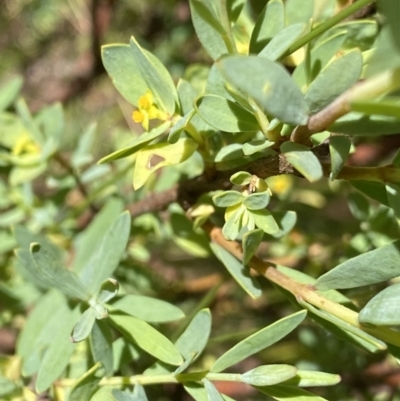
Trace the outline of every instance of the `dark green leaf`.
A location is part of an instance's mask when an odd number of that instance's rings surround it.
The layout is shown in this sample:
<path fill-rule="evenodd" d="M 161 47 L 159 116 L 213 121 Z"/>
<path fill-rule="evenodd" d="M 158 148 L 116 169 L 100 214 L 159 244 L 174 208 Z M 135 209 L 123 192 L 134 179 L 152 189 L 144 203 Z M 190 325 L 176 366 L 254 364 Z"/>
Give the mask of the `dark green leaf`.
<path fill-rule="evenodd" d="M 370 300 L 359 313 L 359 320 L 361 324 L 368 323 L 378 325 L 400 325 L 399 303 L 400 301 L 400 284 L 394 284 L 381 291 Z"/>
<path fill-rule="evenodd" d="M 331 159 L 331 170 L 330 179 L 332 180 L 336 179 L 337 176 L 341 170 L 346 161 L 349 154 L 350 149 L 351 145 L 351 142 L 348 136 L 340 136 L 336 135 L 330 137 L 329 144 L 330 153 Z"/>
<path fill-rule="evenodd" d="M 242 288 L 254 299 L 259 297 L 262 293 L 260 286 L 256 278 L 251 276 L 249 269 L 243 266 L 241 262 L 240 262 L 226 250 L 217 244 L 211 243 L 210 246 L 213 252 L 218 259 L 222 262 L 229 272 Z"/>
<path fill-rule="evenodd" d="M 230 85 L 254 99 L 265 112 L 277 118 L 284 123 L 296 125 L 303 125 L 307 124 L 309 111 L 302 93 L 285 69 L 280 65 L 274 62 L 260 57 L 252 56 L 234 56 L 225 58 L 218 62 L 222 74 Z"/>
<path fill-rule="evenodd" d="M 398 24 L 399 20 L 398 19 L 400 15 L 400 2 L 391 0 L 380 0 L 378 3 L 381 11 L 385 17 L 385 22 L 386 22 L 390 32 L 393 40 L 397 48 L 397 54 L 400 55 L 400 33 L 398 28 Z"/>
<path fill-rule="evenodd" d="M 79 276 L 82 282 L 88 287 L 92 294 L 94 294 L 98 292 L 103 281 L 111 276 L 118 265 L 121 258 L 125 250 L 128 240 L 130 232 L 131 220 L 130 216 L 128 212 L 123 212 L 114 222 L 104 235 L 98 248 L 93 252 L 92 256 L 79 272 Z"/>
<path fill-rule="evenodd" d="M 98 384 L 104 375 L 104 368 L 100 363 L 96 363 L 88 372 L 86 372 L 83 376 L 79 378 L 77 382 L 72 389 L 68 397 L 68 401 L 77 401 L 90 400 L 91 397 L 98 388 Z"/>
<path fill-rule="evenodd" d="M 350 103 L 351 110 L 356 112 L 360 112 L 367 115 L 378 115 L 391 116 L 400 119 L 400 97 L 386 97 L 379 100 L 361 100 L 355 101 Z"/>
<path fill-rule="evenodd" d="M 296 376 L 297 370 L 294 366 L 286 365 L 282 364 L 280 365 L 269 365 L 259 366 L 241 375 L 241 381 L 254 386 L 268 386 L 277 384 L 290 379 Z"/>
<path fill-rule="evenodd" d="M 137 295 L 126 295 L 112 304 L 114 308 L 148 322 L 166 322 L 180 319 L 184 317 L 184 313 L 177 307 L 164 301 L 145 296 Z"/>
<path fill-rule="evenodd" d="M 353 186 L 361 192 L 373 199 L 383 204 L 384 205 L 389 206 L 388 198 L 386 189 L 384 184 L 378 182 L 360 181 L 349 181 Z"/>
<path fill-rule="evenodd" d="M 317 281 L 316 288 L 320 290 L 352 288 L 378 283 L 391 279 L 400 275 L 400 240 L 350 259 L 342 263 L 320 277 Z"/>
<path fill-rule="evenodd" d="M 282 0 L 270 0 L 266 5 L 258 17 L 251 36 L 250 45 L 250 53 L 259 53 L 268 43 L 279 32 L 284 28 L 285 24 L 284 5 Z"/>
<path fill-rule="evenodd" d="M 387 182 L 386 187 L 388 202 L 390 206 L 393 210 L 397 218 L 400 218 L 400 186 L 392 183 L 388 183 Z"/>
<path fill-rule="evenodd" d="M 258 247 L 262 240 L 264 234 L 263 230 L 259 229 L 249 231 L 244 234 L 242 238 L 243 254 L 243 265 L 247 265 L 252 257 L 253 257 L 258 248 Z"/>
<path fill-rule="evenodd" d="M 353 192 L 355 193 L 350 193 L 348 196 L 348 205 L 351 212 L 354 217 L 359 220 L 364 221 L 368 219 L 370 212 L 370 205 L 366 197 L 361 194 L 357 192 Z"/>
<path fill-rule="evenodd" d="M 110 320 L 117 329 L 123 333 L 126 338 L 139 346 L 140 348 L 162 361 L 172 365 L 179 365 L 183 362 L 182 357 L 177 349 L 167 338 L 144 321 L 132 316 L 121 314 L 113 313 L 110 314 Z"/>
<path fill-rule="evenodd" d="M 313 152 L 307 147 L 303 145 L 293 142 L 287 141 L 282 144 L 280 148 L 288 162 L 306 178 L 311 182 L 318 181 L 323 175 L 322 167 L 320 162 Z"/>
<path fill-rule="evenodd" d="M 189 382 L 185 383 L 184 388 L 187 392 L 194 400 L 199 401 L 210 401 L 209 396 L 206 389 L 205 389 L 203 385 L 197 382 Z M 234 401 L 233 399 L 225 395 L 221 395 L 225 401 Z"/>
<path fill-rule="evenodd" d="M 113 372 L 113 351 L 112 346 L 113 338 L 112 333 L 108 324 L 105 320 L 96 320 L 94 324 L 89 338 L 91 351 L 94 362 L 100 362 L 103 366 L 105 370 L 104 376 L 111 376 Z"/>
<path fill-rule="evenodd" d="M 305 95 L 305 100 L 309 107 L 311 114 L 315 114 L 333 101 L 338 96 L 357 82 L 361 74 L 363 63 L 363 59 L 360 50 L 353 50 L 330 63 L 317 77 L 311 84 Z M 342 73 L 346 70 L 346 74 Z"/>
<path fill-rule="evenodd" d="M 243 340 L 225 353 L 215 362 L 211 368 L 211 372 L 220 372 L 254 354 L 272 345 L 284 337 L 292 331 L 303 321 L 307 314 L 306 310 L 303 310 L 279 320 Z"/>
<path fill-rule="evenodd" d="M 219 130 L 232 133 L 239 132 L 255 132 L 260 129 L 259 125 L 254 115 L 236 103 L 219 96 L 213 95 L 207 95 L 202 97 L 201 97 L 197 103 L 197 112 L 208 124 Z"/>

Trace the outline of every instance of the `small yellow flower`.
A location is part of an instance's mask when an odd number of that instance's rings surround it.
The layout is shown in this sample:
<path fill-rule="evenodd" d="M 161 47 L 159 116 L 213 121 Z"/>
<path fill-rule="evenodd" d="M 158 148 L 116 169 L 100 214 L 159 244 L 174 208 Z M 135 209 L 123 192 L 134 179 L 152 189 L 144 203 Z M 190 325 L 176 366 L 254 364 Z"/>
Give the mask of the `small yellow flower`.
<path fill-rule="evenodd" d="M 40 153 L 40 148 L 28 135 L 24 135 L 17 139 L 12 149 L 12 154 L 18 156 L 24 154 L 36 154 Z"/>
<path fill-rule="evenodd" d="M 138 110 L 133 111 L 132 117 L 133 121 L 141 124 L 146 131 L 150 130 L 149 129 L 149 124 L 150 120 L 157 119 L 165 121 L 168 117 L 166 113 L 159 109 L 153 102 L 153 95 L 149 90 L 146 94 L 140 97 L 138 103 Z"/>

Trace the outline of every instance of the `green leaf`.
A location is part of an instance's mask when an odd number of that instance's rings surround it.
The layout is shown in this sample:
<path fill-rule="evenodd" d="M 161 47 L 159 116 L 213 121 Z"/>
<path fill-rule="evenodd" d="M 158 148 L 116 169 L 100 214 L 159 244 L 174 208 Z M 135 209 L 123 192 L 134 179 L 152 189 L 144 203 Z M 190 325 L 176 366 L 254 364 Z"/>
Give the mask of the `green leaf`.
<path fill-rule="evenodd" d="M 351 142 L 348 136 L 342 136 L 336 135 L 330 137 L 329 142 L 329 147 L 331 159 L 331 170 L 330 179 L 332 180 L 336 179 L 337 176 L 341 170 L 345 163 L 350 152 Z"/>
<path fill-rule="evenodd" d="M 254 99 L 258 104 L 266 113 L 270 114 L 284 123 L 296 125 L 305 125 L 308 120 L 308 107 L 300 90 L 283 67 L 275 62 L 260 57 L 252 56 L 232 56 L 225 58 L 218 62 L 219 67 L 227 82 L 235 88 Z"/>
<path fill-rule="evenodd" d="M 253 257 L 259 246 L 263 238 L 264 232 L 260 229 L 255 229 L 248 232 L 244 234 L 242 238 L 243 254 L 243 265 L 247 265 L 252 257 Z"/>
<path fill-rule="evenodd" d="M 136 106 L 138 105 L 139 98 L 145 94 L 148 89 L 148 86 L 142 76 L 137 63 L 133 55 L 129 45 L 108 45 L 102 47 L 102 58 L 103 64 L 115 87 L 127 101 Z"/>
<path fill-rule="evenodd" d="M 97 297 L 96 302 L 101 304 L 106 303 L 117 295 L 119 289 L 119 285 L 117 281 L 114 279 L 109 279 L 105 280 L 101 285 L 99 293 Z"/>
<path fill-rule="evenodd" d="M 378 182 L 360 181 L 350 181 L 351 185 L 364 194 L 377 201 L 389 207 L 389 203 L 386 188 L 384 184 Z"/>
<path fill-rule="evenodd" d="M 294 142 L 286 141 L 280 147 L 281 151 L 285 156 L 288 162 L 306 178 L 311 182 L 315 182 L 322 178 L 323 174 L 322 168 L 320 162 L 313 152 L 307 147 L 303 145 Z"/>
<path fill-rule="evenodd" d="M 359 314 L 359 320 L 361 324 L 367 323 L 377 325 L 400 325 L 399 305 L 400 299 L 400 284 L 395 284 L 386 288 L 373 297 L 364 307 Z"/>
<path fill-rule="evenodd" d="M 294 366 L 286 365 L 283 364 L 279 365 L 267 365 L 259 366 L 241 375 L 241 381 L 254 386 L 268 386 L 272 385 L 277 384 L 290 379 L 296 376 L 297 370 Z"/>
<path fill-rule="evenodd" d="M 397 218 L 400 218 L 400 186 L 395 184 L 390 183 L 386 183 L 387 198 L 390 206 L 393 210 Z"/>
<path fill-rule="evenodd" d="M 293 228 L 295 225 L 297 221 L 297 216 L 296 212 L 292 211 L 279 211 L 271 213 L 277 224 L 279 228 L 279 231 L 273 234 L 268 234 L 270 235 L 274 238 L 280 238 L 285 235 L 289 233 Z"/>
<path fill-rule="evenodd" d="M 299 387 L 317 387 L 321 386 L 321 387 L 334 385 L 338 384 L 341 380 L 340 375 L 336 374 L 332 374 L 323 372 L 302 370 L 297 370 L 296 376 L 285 383 L 285 384 L 292 385 Z"/>
<path fill-rule="evenodd" d="M 134 389 L 135 390 L 131 393 L 126 391 L 123 392 L 119 390 L 115 389 L 112 390 L 112 394 L 113 398 L 117 401 L 148 401 L 145 391 L 142 385 L 138 383 L 136 383 Z"/>
<path fill-rule="evenodd" d="M 217 9 L 220 6 L 212 0 L 207 0 L 203 1 L 199 0 L 189 0 L 192 22 L 197 35 L 203 47 L 211 57 L 211 58 L 215 60 L 225 54 L 228 54 L 235 47 L 234 43 L 231 43 L 225 30 L 221 23 L 221 16 Z"/>
<path fill-rule="evenodd" d="M 148 322 L 166 322 L 180 319 L 184 317 L 184 313 L 177 307 L 164 301 L 145 296 L 137 295 L 126 295 L 121 298 L 112 304 L 114 308 Z"/>
<path fill-rule="evenodd" d="M 1 86 L 0 91 L 0 112 L 6 110 L 13 102 L 17 96 L 21 89 L 23 84 L 23 78 L 20 76 L 16 76 Z"/>
<path fill-rule="evenodd" d="M 149 145 L 143 148 L 138 152 L 135 166 L 133 183 L 136 191 L 143 186 L 150 176 L 154 172 L 162 167 L 178 164 L 186 160 L 196 151 L 198 144 L 191 139 L 187 138 L 182 138 L 173 144 L 164 143 Z"/>
<path fill-rule="evenodd" d="M 369 218 L 370 212 L 370 205 L 366 197 L 361 194 L 357 192 L 353 192 L 355 193 L 350 193 L 348 196 L 348 205 L 351 212 L 353 216 L 357 219 L 361 221 L 367 220 Z"/>
<path fill-rule="evenodd" d="M 235 185 L 242 186 L 248 185 L 251 181 L 253 176 L 249 173 L 244 171 L 240 171 L 234 174 L 230 177 L 230 181 Z"/>
<path fill-rule="evenodd" d="M 77 307 L 72 311 L 65 312 L 62 316 L 57 316 L 58 320 L 58 325 L 53 333 L 53 337 L 49 346 L 40 365 L 36 382 L 36 389 L 38 393 L 40 393 L 48 389 L 61 374 L 67 366 L 70 358 L 75 348 L 75 344 L 72 343 L 70 339 L 70 334 L 79 316 L 79 311 Z"/>
<path fill-rule="evenodd" d="M 68 401 L 75 401 L 90 400 L 91 396 L 94 394 L 98 387 L 98 384 L 104 375 L 104 369 L 100 363 L 96 363 L 88 372 L 86 372 L 83 376 L 79 378 L 69 394 Z"/>
<path fill-rule="evenodd" d="M 225 216 L 226 221 L 223 227 L 222 232 L 225 238 L 229 240 L 235 240 L 239 234 L 243 226 L 242 221 L 243 223 L 243 217 L 245 213 L 247 213 L 246 209 L 240 204 L 234 206 L 235 210 L 230 216 Z"/>
<path fill-rule="evenodd" d="M 308 24 L 310 20 L 313 16 L 314 8 L 314 0 L 287 0 L 285 3 L 285 11 L 286 25 L 290 25 L 301 22 L 302 23 Z"/>
<path fill-rule="evenodd" d="M 278 385 L 262 387 L 258 387 L 258 390 L 262 393 L 267 395 L 279 401 L 328 401 L 326 399 L 302 389 L 296 387 L 288 386 L 282 384 L 278 384 Z"/>
<path fill-rule="evenodd" d="M 145 52 L 138 43 L 136 39 L 132 36 L 130 42 L 130 48 L 137 64 L 139 70 L 148 87 L 154 96 L 157 104 L 160 108 L 172 116 L 175 110 L 175 103 L 177 103 L 177 95 L 174 83 L 170 75 L 164 65 L 155 57 L 149 58 L 149 52 Z M 157 62 L 154 61 L 156 58 Z"/>
<path fill-rule="evenodd" d="M 90 340 L 90 346 L 91 352 L 94 362 L 100 362 L 103 366 L 105 370 L 104 375 L 108 377 L 112 375 L 114 370 L 113 367 L 113 352 L 112 347 L 113 337 L 112 333 L 108 324 L 105 320 L 96 320 L 94 324 L 89 338 Z"/>
<path fill-rule="evenodd" d="M 6 377 L 2 376 L 0 376 L 0 396 L 5 396 L 15 391 L 18 387 L 16 383 Z M 1 97 L 0 100 L 1 102 Z"/>
<path fill-rule="evenodd" d="M 124 212 L 115 220 L 103 237 L 100 244 L 86 264 L 82 268 L 79 274 L 81 281 L 88 287 L 92 294 L 96 294 L 100 289 L 102 282 L 111 276 L 117 267 L 126 247 L 129 237 L 131 225 L 131 219 L 128 212 Z"/>
<path fill-rule="evenodd" d="M 396 1 L 388 0 L 380 0 L 378 4 L 385 18 L 385 21 L 390 31 L 393 40 L 397 48 L 397 54 L 400 54 L 400 33 L 398 27 L 398 18 L 400 14 L 400 3 Z"/>
<path fill-rule="evenodd" d="M 89 307 L 82 315 L 76 325 L 75 325 L 71 334 L 71 340 L 75 343 L 80 342 L 87 338 L 91 332 L 96 319 L 96 312 L 93 307 Z"/>
<path fill-rule="evenodd" d="M 155 128 L 150 131 L 143 134 L 139 136 L 132 142 L 130 146 L 116 151 L 104 157 L 98 161 L 98 164 L 101 164 L 127 157 L 137 152 L 146 145 L 152 141 L 156 138 L 162 135 L 170 127 L 171 123 L 168 121 Z"/>
<path fill-rule="evenodd" d="M 189 382 L 185 383 L 184 388 L 186 391 L 194 400 L 199 401 L 210 401 L 208 392 L 207 391 L 202 384 L 195 382 Z M 224 401 L 234 401 L 233 399 L 225 395 L 221 394 Z"/>
<path fill-rule="evenodd" d="M 254 354 L 272 345 L 284 337 L 292 331 L 303 321 L 307 314 L 306 310 L 303 310 L 283 318 L 272 324 L 260 330 L 237 344 L 220 357 L 213 365 L 210 370 L 213 372 L 220 372 Z"/>
<path fill-rule="evenodd" d="M 196 110 L 201 117 L 210 125 L 219 130 L 232 133 L 241 132 L 257 132 L 260 128 L 258 122 L 254 115 L 236 103 L 222 97 L 214 95 L 206 95 L 199 98 L 195 105 L 197 105 Z"/>
<path fill-rule="evenodd" d="M 244 198 L 243 194 L 237 191 L 231 190 L 229 190 L 211 197 L 214 203 L 217 207 L 227 207 L 237 205 L 237 204 L 242 202 Z"/>
<path fill-rule="evenodd" d="M 23 265 L 30 273 L 47 286 L 56 288 L 68 296 L 73 298 L 77 298 L 83 300 L 88 300 L 89 294 L 87 290 L 74 273 L 64 267 L 60 260 L 54 258 L 55 254 L 47 247 L 42 247 L 39 243 L 35 242 L 30 245 L 30 250 L 24 249 L 20 249 L 16 251 L 16 256 Z"/>
<path fill-rule="evenodd" d="M 204 384 L 208 397 L 208 401 L 224 401 L 223 397 L 222 396 L 211 381 L 210 381 L 206 379 L 204 380 Z"/>
<path fill-rule="evenodd" d="M 323 70 L 319 74 L 315 80 L 311 84 L 304 97 L 309 107 L 311 114 L 315 114 L 316 113 L 331 103 L 338 96 L 357 82 L 361 74 L 363 63 L 362 53 L 358 50 L 353 50 L 332 62 Z M 346 74 L 342 73 L 346 70 Z"/>
<path fill-rule="evenodd" d="M 400 98 L 392 96 L 393 97 L 386 97 L 382 99 L 376 100 L 360 100 L 351 102 L 350 105 L 351 110 L 354 111 L 363 113 L 367 115 L 382 115 L 395 117 L 396 119 L 400 119 Z"/>
<path fill-rule="evenodd" d="M 268 192 L 259 192 L 248 195 L 244 198 L 243 203 L 243 204 L 247 209 L 252 210 L 256 210 L 265 209 L 268 205 L 270 201 L 270 196 Z"/>
<path fill-rule="evenodd" d="M 63 109 L 61 104 L 57 102 L 52 105 L 42 109 L 35 117 L 35 121 L 36 125 L 40 126 L 49 147 L 49 149 L 47 152 L 47 156 L 50 156 L 52 154 L 59 148 L 64 131 L 65 127 Z"/>
<path fill-rule="evenodd" d="M 185 362 L 187 361 L 194 362 L 201 354 L 207 344 L 211 330 L 211 323 L 212 317 L 209 309 L 201 309 L 194 317 L 176 342 L 175 345 L 183 357 Z M 178 369 L 175 374 L 181 373 L 184 369 Z"/>
<path fill-rule="evenodd" d="M 90 123 L 83 132 L 79 139 L 76 147 L 72 153 L 71 158 L 71 164 L 76 170 L 92 162 L 93 158 L 92 151 L 95 141 L 97 125 L 96 123 Z"/>
<path fill-rule="evenodd" d="M 292 77 L 302 90 L 307 88 L 310 83 L 317 77 L 320 72 L 336 54 L 343 44 L 346 32 L 341 31 L 329 37 L 315 46 L 308 55 L 309 59 L 307 59 L 297 66 L 294 71 Z"/>
<path fill-rule="evenodd" d="M 284 28 L 285 24 L 284 5 L 282 0 L 270 0 L 263 9 L 258 17 L 251 36 L 249 53 L 258 54 L 269 42 L 273 38 Z"/>
<path fill-rule="evenodd" d="M 320 277 L 317 281 L 316 288 L 320 290 L 352 288 L 378 283 L 391 279 L 400 275 L 400 240 L 389 244 L 345 261 Z"/>
<path fill-rule="evenodd" d="M 147 323 L 135 317 L 112 312 L 109 317 L 114 326 L 130 341 L 137 345 L 142 349 L 153 356 L 162 361 L 172 365 L 179 365 L 183 362 L 182 357 L 176 347 L 163 335 Z"/>
<path fill-rule="evenodd" d="M 249 269 L 243 266 L 238 260 L 222 247 L 214 243 L 211 243 L 210 246 L 212 250 L 215 255 L 224 265 L 232 276 L 245 291 L 254 299 L 258 298 L 262 293 L 260 286 L 256 278 L 251 276 Z"/>
<path fill-rule="evenodd" d="M 253 217 L 255 221 L 255 225 L 261 229 L 266 233 L 272 235 L 274 235 L 281 231 L 274 217 L 268 210 L 264 209 L 261 210 L 250 210 L 248 211 Z"/>
<path fill-rule="evenodd" d="M 273 142 L 266 140 L 253 140 L 255 141 L 248 142 L 243 145 L 243 153 L 246 155 L 251 155 L 255 153 L 263 150 L 269 148 L 275 144 L 275 142 Z"/>
<path fill-rule="evenodd" d="M 171 129 L 168 136 L 168 142 L 170 143 L 174 143 L 179 139 L 180 133 L 186 129 L 195 113 L 195 109 L 191 109 L 188 113 L 177 121 L 176 123 Z"/>
<path fill-rule="evenodd" d="M 306 28 L 306 24 L 299 23 L 288 26 L 277 33 L 263 49 L 259 52 L 258 56 L 263 57 L 272 61 L 278 60 L 289 48 L 296 40 L 302 36 Z"/>

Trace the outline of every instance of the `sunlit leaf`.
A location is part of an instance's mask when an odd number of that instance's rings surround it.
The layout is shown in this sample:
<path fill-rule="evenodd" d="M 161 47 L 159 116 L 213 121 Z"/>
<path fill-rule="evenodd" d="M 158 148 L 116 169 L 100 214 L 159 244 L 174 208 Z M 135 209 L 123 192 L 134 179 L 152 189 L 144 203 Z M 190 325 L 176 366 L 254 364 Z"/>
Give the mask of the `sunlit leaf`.
<path fill-rule="evenodd" d="M 223 193 L 219 194 L 216 195 L 212 198 L 215 205 L 219 207 L 227 207 L 236 205 L 241 202 L 242 202 L 244 198 L 243 194 L 237 191 L 231 190 L 227 190 L 229 191 L 224 191 Z"/>
<path fill-rule="evenodd" d="M 302 389 L 293 386 L 287 386 L 283 384 L 276 384 L 278 385 L 271 386 L 259 387 L 258 390 L 263 393 L 271 397 L 276 400 L 281 401 L 329 401 L 317 395 Z"/>
<path fill-rule="evenodd" d="M 350 152 L 351 142 L 348 136 L 340 136 L 336 135 L 330 137 L 329 144 L 330 153 L 331 159 L 331 170 L 330 179 L 333 180 L 335 179 L 341 170 L 345 163 Z"/>
<path fill-rule="evenodd" d="M 241 381 L 254 386 L 268 386 L 277 384 L 290 379 L 296 376 L 297 370 L 294 366 L 286 365 L 282 364 L 280 365 L 265 365 L 259 366 L 241 375 Z"/>
<path fill-rule="evenodd" d="M 82 341 L 88 337 L 92 330 L 93 325 L 96 319 L 96 311 L 90 306 L 81 316 L 79 320 L 73 329 L 71 336 L 72 341 L 75 343 Z"/>
<path fill-rule="evenodd" d="M 100 362 L 105 369 L 104 376 L 111 376 L 113 372 L 113 359 L 114 359 L 112 347 L 113 338 L 112 333 L 108 324 L 105 320 L 96 320 L 94 324 L 89 338 L 90 340 L 90 347 L 92 355 L 94 362 Z"/>

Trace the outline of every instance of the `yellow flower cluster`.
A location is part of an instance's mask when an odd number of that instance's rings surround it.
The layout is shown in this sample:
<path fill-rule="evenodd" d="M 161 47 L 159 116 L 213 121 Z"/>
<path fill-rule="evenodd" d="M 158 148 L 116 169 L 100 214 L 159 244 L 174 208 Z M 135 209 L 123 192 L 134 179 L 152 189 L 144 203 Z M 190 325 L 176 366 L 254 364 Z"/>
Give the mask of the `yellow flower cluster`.
<path fill-rule="evenodd" d="M 153 95 L 149 90 L 147 93 L 139 98 L 138 105 L 138 110 L 133 111 L 132 117 L 133 121 L 141 124 L 146 131 L 150 130 L 149 129 L 149 124 L 150 120 L 157 119 L 165 121 L 168 117 L 166 113 L 161 110 L 155 105 L 153 101 Z"/>
<path fill-rule="evenodd" d="M 17 139 L 12 149 L 12 154 L 18 156 L 24 154 L 36 154 L 40 153 L 40 148 L 28 135 L 24 135 Z"/>

